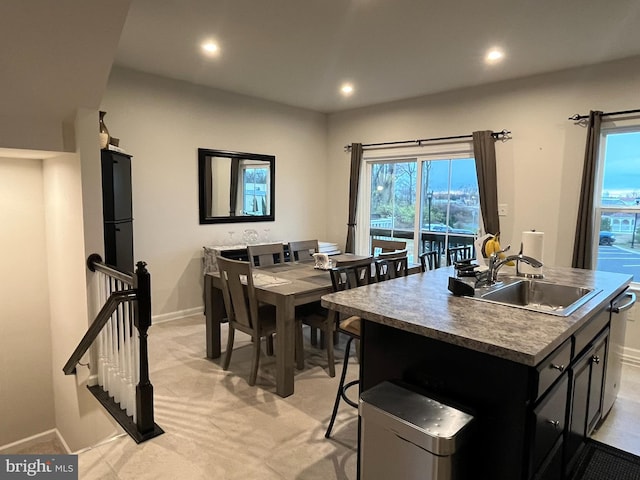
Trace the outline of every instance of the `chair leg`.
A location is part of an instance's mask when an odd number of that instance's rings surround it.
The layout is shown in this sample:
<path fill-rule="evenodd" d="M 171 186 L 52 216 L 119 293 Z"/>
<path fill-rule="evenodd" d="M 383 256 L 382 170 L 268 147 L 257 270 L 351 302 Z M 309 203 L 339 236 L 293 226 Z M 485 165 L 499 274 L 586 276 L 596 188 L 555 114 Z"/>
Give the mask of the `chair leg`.
<path fill-rule="evenodd" d="M 249 385 L 251 386 L 255 385 L 258 370 L 260 354 L 261 350 L 260 347 L 261 343 L 261 339 L 259 338 L 254 338 L 253 347 L 253 355 L 250 375 L 249 380 Z"/>
<path fill-rule="evenodd" d="M 229 366 L 231 356 L 233 348 L 234 340 L 235 329 L 229 324 L 228 332 L 228 336 L 227 347 L 223 364 L 223 370 L 227 370 Z"/>
<path fill-rule="evenodd" d="M 274 350 L 273 335 L 271 334 L 267 336 L 266 352 L 268 356 L 273 356 L 274 354 Z"/>
<path fill-rule="evenodd" d="M 296 367 L 299 371 L 304 369 L 304 345 L 303 330 L 303 326 L 301 321 L 297 320 L 296 323 L 295 355 L 296 359 Z"/>
<path fill-rule="evenodd" d="M 310 342 L 312 346 L 316 346 L 317 344 L 317 330 L 315 327 L 311 327 L 310 330 Z"/>
<path fill-rule="evenodd" d="M 325 434 L 325 438 L 330 438 L 331 432 L 336 418 L 339 405 L 346 376 L 347 369 L 349 362 L 349 356 L 350 348 L 353 337 L 349 337 L 345 347 L 345 352 L 344 356 L 343 367 L 334 405 L 332 414 L 329 425 Z"/>
<path fill-rule="evenodd" d="M 326 341 L 327 357 L 329 373 L 330 377 L 335 377 L 335 367 L 334 346 L 332 341 L 332 337 L 333 329 L 331 323 L 327 322 L 325 327 L 324 334 Z"/>

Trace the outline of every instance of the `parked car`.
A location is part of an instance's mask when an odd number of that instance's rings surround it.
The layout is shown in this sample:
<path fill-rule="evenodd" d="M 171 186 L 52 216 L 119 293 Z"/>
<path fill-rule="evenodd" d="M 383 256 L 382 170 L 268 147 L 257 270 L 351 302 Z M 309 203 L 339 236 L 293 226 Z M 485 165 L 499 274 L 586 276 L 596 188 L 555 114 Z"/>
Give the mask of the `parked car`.
<path fill-rule="evenodd" d="M 600 231 L 599 238 L 599 245 L 612 245 L 615 241 L 615 236 L 611 233 L 613 232 L 604 231 Z"/>

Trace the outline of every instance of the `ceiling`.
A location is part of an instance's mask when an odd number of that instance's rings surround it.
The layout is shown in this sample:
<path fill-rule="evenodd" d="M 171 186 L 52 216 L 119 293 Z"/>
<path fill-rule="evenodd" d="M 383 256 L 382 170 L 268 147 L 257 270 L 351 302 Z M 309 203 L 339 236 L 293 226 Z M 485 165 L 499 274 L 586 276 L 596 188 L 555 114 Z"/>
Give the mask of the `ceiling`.
<path fill-rule="evenodd" d="M 29 0 L 28 2 L 18 1 L 0 1 L 0 116 L 11 118 L 13 122 L 22 119 L 35 119 L 36 123 L 73 120 L 77 107 L 98 108 L 104 92 L 120 35 L 129 8 L 129 0 L 111 0 L 107 2 L 80 0 Z"/>
<path fill-rule="evenodd" d="M 210 0 L 132 0 L 115 58 L 116 65 L 322 112 L 332 112 L 616 59 L 640 55 L 640 2 L 633 0 L 590 1 L 584 0 L 456 0 L 448 1 L 416 0 Z M 503 47 L 507 57 L 500 64 L 489 66 L 482 61 L 486 51 L 493 46 Z M 215 58 L 203 57 L 198 46 L 206 38 L 214 38 L 220 46 L 220 55 Z M 353 83 L 355 91 L 348 99 L 339 95 L 339 87 L 345 80 Z"/>

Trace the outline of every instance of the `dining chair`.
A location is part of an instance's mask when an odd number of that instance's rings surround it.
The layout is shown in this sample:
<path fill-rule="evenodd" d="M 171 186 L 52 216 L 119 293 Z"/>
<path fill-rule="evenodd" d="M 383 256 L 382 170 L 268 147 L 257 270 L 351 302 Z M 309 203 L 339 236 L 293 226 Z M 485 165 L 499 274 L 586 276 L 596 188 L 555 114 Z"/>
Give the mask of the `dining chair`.
<path fill-rule="evenodd" d="M 273 243 L 271 244 L 249 245 L 247 249 L 249 260 L 253 266 L 266 266 L 273 265 L 277 263 L 284 263 L 285 256 L 284 253 L 284 247 L 282 243 Z"/>
<path fill-rule="evenodd" d="M 382 253 L 391 252 L 398 250 L 402 250 L 406 248 L 406 241 L 398 241 L 378 239 L 373 238 L 371 241 L 371 254 L 375 255 L 378 248 L 380 249 Z"/>
<path fill-rule="evenodd" d="M 361 333 L 361 318 L 357 316 L 351 316 L 338 322 L 337 331 L 348 336 L 348 338 L 345 349 L 342 372 L 330 421 L 324 437 L 330 438 L 337 414 L 341 399 L 351 407 L 358 408 L 358 404 L 347 397 L 348 388 L 359 385 L 359 379 L 351 381 L 345 384 L 351 346 L 353 340 L 359 341 Z M 333 291 L 338 292 L 370 284 L 376 282 L 376 277 L 371 275 L 371 257 L 351 264 L 347 266 L 335 267 L 330 270 L 332 282 Z M 334 318 L 337 318 L 337 313 L 332 310 Z M 356 349 L 359 356 L 359 348 Z"/>
<path fill-rule="evenodd" d="M 451 247 L 447 249 L 447 265 L 449 266 L 453 265 L 457 262 L 467 260 L 472 258 L 472 245 L 464 245 L 466 246 Z"/>
<path fill-rule="evenodd" d="M 315 333 L 318 329 L 321 333 L 320 347 L 327 349 L 327 358 L 329 377 L 335 377 L 335 360 L 333 336 L 335 331 L 335 312 L 328 310 L 321 306 L 318 301 L 317 303 L 302 305 L 296 308 L 296 348 L 295 350 L 297 369 L 304 369 L 304 347 L 303 324 L 311 326 L 311 332 L 310 336 L 312 345 L 317 345 L 317 341 L 315 341 Z"/>
<path fill-rule="evenodd" d="M 407 275 L 408 273 L 408 263 L 407 250 L 401 250 L 393 252 L 382 253 L 378 256 L 375 262 L 376 280 L 379 282 Z"/>
<path fill-rule="evenodd" d="M 308 240 L 306 241 L 297 241 L 289 243 L 289 253 L 291 261 L 309 262 L 314 260 L 313 253 L 319 253 L 319 249 L 318 240 Z"/>
<path fill-rule="evenodd" d="M 423 252 L 419 256 L 421 267 L 422 272 L 435 269 L 440 268 L 441 264 L 441 259 L 440 254 L 436 249 L 431 251 Z"/>
<path fill-rule="evenodd" d="M 250 262 L 233 260 L 218 256 L 217 260 L 219 268 L 224 303 L 228 318 L 229 326 L 227 348 L 223 364 L 224 371 L 228 369 L 233 349 L 235 330 L 239 330 L 251 337 L 253 344 L 253 354 L 250 375 L 248 383 L 255 386 L 261 350 L 261 339 L 267 337 L 267 354 L 273 355 L 273 335 L 276 330 L 276 309 L 274 305 L 259 304 L 256 297 L 252 273 L 253 268 Z"/>

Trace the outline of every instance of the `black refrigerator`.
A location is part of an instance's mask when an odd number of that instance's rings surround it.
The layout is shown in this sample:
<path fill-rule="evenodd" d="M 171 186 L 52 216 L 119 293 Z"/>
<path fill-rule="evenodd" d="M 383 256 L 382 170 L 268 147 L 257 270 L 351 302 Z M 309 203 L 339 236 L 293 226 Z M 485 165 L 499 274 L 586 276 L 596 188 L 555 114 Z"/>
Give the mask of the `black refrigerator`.
<path fill-rule="evenodd" d="M 132 196 L 131 165 L 131 155 L 104 149 L 101 153 L 104 231 L 105 263 L 122 271 L 132 273 L 134 269 L 133 237 Z"/>

